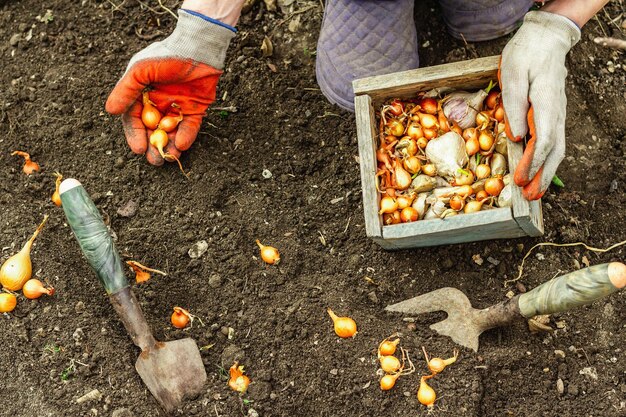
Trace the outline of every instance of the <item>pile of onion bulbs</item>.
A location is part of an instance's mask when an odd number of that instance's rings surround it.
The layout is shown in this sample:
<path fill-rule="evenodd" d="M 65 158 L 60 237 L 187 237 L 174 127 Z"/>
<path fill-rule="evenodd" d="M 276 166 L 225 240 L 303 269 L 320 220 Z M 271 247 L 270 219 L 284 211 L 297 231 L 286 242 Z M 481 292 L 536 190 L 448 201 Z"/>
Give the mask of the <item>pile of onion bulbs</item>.
<path fill-rule="evenodd" d="M 475 92 L 453 91 L 440 98 L 436 92 L 419 93 L 415 99 L 402 100 L 395 99 L 384 104 L 379 112 L 380 134 L 376 155 L 378 165 L 376 174 L 378 191 L 382 194 L 379 211 L 382 216 L 384 225 L 413 222 L 418 220 L 441 219 L 460 214 L 472 213 L 497 207 L 510 207 L 512 191 L 511 179 L 507 165 L 507 140 L 504 131 L 504 113 L 499 92 L 491 84 L 486 88 Z"/>

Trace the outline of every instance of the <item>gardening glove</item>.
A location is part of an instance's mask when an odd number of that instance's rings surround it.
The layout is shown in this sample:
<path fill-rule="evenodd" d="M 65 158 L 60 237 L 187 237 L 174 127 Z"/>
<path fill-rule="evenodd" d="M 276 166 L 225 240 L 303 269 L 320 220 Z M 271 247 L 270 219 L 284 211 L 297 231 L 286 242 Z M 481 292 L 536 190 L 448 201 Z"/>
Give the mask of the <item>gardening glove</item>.
<path fill-rule="evenodd" d="M 164 40 L 150 45 L 132 57 L 124 74 L 108 97 L 105 109 L 112 114 L 122 114 L 122 122 L 126 139 L 132 151 L 137 154 L 146 154 L 147 160 L 153 165 L 163 165 L 163 159 L 155 147 L 149 145 L 148 138 L 152 131 L 146 129 L 141 119 L 142 105 L 142 93 L 146 88 L 151 89 L 149 96 L 164 117 L 168 113 L 178 116 L 178 109 L 173 109 L 171 104 L 175 103 L 183 113 L 183 119 L 176 130 L 168 134 L 170 140 L 165 151 L 179 158 L 181 152 L 188 149 L 195 140 L 200 128 L 202 119 L 208 106 L 215 101 L 216 86 L 223 69 L 226 51 L 231 40 L 235 34 L 235 29 L 219 21 L 207 17 L 199 13 L 185 10 L 178 10 L 179 20 L 172 34 Z"/>
<path fill-rule="evenodd" d="M 526 134 L 531 133 L 524 154 L 514 174 L 514 182 L 522 188 L 525 199 L 534 200 L 541 198 L 556 172 L 558 166 L 565 156 L 565 128 L 566 108 L 565 81 L 567 73 L 565 66 L 565 57 L 571 47 L 577 43 L 581 35 L 580 30 L 576 24 L 566 17 L 549 12 L 531 11 L 526 14 L 522 26 L 506 46 L 503 51 L 498 75 L 502 93 L 503 106 L 505 111 L 506 131 L 508 137 L 515 142 L 522 140 Z"/>

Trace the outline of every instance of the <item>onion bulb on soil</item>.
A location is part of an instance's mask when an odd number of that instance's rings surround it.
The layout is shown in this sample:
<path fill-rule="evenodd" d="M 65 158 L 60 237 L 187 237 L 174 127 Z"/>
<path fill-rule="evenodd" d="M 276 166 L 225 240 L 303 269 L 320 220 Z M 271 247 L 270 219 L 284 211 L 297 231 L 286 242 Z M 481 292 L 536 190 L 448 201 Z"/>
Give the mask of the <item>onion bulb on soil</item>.
<path fill-rule="evenodd" d="M 12 291 L 20 290 L 26 282 L 31 278 L 32 272 L 32 266 L 30 254 L 31 248 L 34 241 L 43 228 L 49 216 L 45 215 L 43 220 L 37 228 L 30 239 L 26 242 L 20 251 L 6 260 L 0 269 L 0 282 L 2 286 Z"/>
<path fill-rule="evenodd" d="M 17 300 L 14 294 L 1 292 L 3 293 L 0 293 L 0 313 L 7 313 L 12 311 L 16 308 Z"/>
<path fill-rule="evenodd" d="M 228 383 L 229 387 L 233 390 L 240 393 L 245 393 L 251 381 L 249 377 L 244 374 L 244 367 L 238 365 L 238 362 L 234 362 L 229 371 L 229 375 L 230 377 Z"/>
<path fill-rule="evenodd" d="M 280 256 L 279 251 L 275 248 L 271 246 L 263 245 L 257 238 L 256 243 L 260 250 L 260 255 L 262 260 L 268 264 L 273 265 L 280 263 Z"/>
<path fill-rule="evenodd" d="M 397 372 L 393 374 L 386 374 L 381 378 L 380 382 L 380 386 L 381 390 L 386 391 L 392 389 L 395 385 L 397 379 L 402 375 L 401 372 Z"/>
<path fill-rule="evenodd" d="M 400 342 L 400 338 L 396 338 L 395 340 L 389 340 L 397 335 L 393 335 L 383 340 L 379 345 L 378 350 L 378 357 L 392 355 L 395 353 L 397 346 Z"/>
<path fill-rule="evenodd" d="M 153 130 L 157 129 L 162 116 L 158 109 L 156 108 L 154 103 L 149 99 L 149 94 L 147 91 L 143 93 L 143 106 L 141 115 L 141 119 L 143 123 L 148 129 Z"/>
<path fill-rule="evenodd" d="M 420 381 L 420 385 L 417 394 L 418 401 L 422 404 L 432 408 L 436 400 L 436 394 L 433 388 L 429 386 L 426 382 L 426 380 L 432 378 L 432 375 L 421 377 Z"/>
<path fill-rule="evenodd" d="M 40 167 L 38 163 L 32 161 L 29 153 L 21 151 L 14 151 L 10 154 L 13 156 L 17 155 L 24 158 L 24 163 L 22 169 L 25 174 L 30 175 L 36 172 L 40 171 Z"/>
<path fill-rule="evenodd" d="M 357 327 L 356 323 L 352 318 L 348 317 L 339 317 L 328 307 L 327 311 L 333 322 L 335 332 L 339 337 L 344 338 L 348 338 L 355 337 L 357 333 Z"/>
<path fill-rule="evenodd" d="M 43 283 L 37 279 L 29 279 L 24 285 L 22 289 L 24 296 L 29 299 L 35 299 L 40 297 L 45 294 L 51 296 L 55 293 L 55 289 L 52 287 L 48 288 L 44 287 Z"/>
<path fill-rule="evenodd" d="M 55 172 L 54 174 L 56 178 L 55 183 L 55 190 L 52 196 L 51 197 L 52 202 L 59 208 L 62 204 L 59 192 L 59 187 L 63 177 L 59 172 Z"/>
<path fill-rule="evenodd" d="M 447 359 L 437 358 L 430 358 L 426 351 L 424 347 L 422 348 L 427 365 L 432 374 L 435 375 L 442 372 L 446 367 L 452 364 L 457 361 L 458 355 L 458 350 L 454 349 L 453 357 Z"/>
<path fill-rule="evenodd" d="M 189 313 L 190 312 L 185 309 L 177 306 L 173 308 L 174 311 L 171 316 L 170 320 L 173 326 L 179 329 L 183 329 L 189 325 L 189 323 L 193 321 L 194 316 Z"/>
<path fill-rule="evenodd" d="M 126 262 L 135 273 L 136 283 L 140 283 L 148 281 L 151 277 L 150 272 L 157 273 L 164 276 L 167 276 L 167 273 L 159 270 L 147 267 L 136 261 L 130 260 Z"/>
<path fill-rule="evenodd" d="M 391 374 L 399 371 L 401 367 L 401 363 L 399 359 L 392 355 L 386 355 L 384 356 L 380 356 L 379 360 L 381 369 L 386 373 Z"/>

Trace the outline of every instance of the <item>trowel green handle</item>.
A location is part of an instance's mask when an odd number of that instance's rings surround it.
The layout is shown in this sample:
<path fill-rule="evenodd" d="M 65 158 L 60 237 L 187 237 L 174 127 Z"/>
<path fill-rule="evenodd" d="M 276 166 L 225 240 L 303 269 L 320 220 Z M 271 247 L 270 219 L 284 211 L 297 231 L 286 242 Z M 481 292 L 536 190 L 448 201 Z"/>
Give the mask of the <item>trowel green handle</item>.
<path fill-rule="evenodd" d="M 549 281 L 530 291 L 519 296 L 519 306 L 521 314 L 525 317 L 529 318 L 537 315 L 557 313 L 569 310 L 579 306 L 589 304 L 626 286 L 626 265 L 618 262 L 614 262 L 589 267 L 560 276 Z"/>
<path fill-rule="evenodd" d="M 86 258 L 96 273 L 99 280 L 109 295 L 115 293 L 128 286 L 121 261 L 108 230 L 98 210 L 79 181 L 72 179 L 66 179 L 61 184 L 59 190 L 63 208 L 68 222 Z"/>

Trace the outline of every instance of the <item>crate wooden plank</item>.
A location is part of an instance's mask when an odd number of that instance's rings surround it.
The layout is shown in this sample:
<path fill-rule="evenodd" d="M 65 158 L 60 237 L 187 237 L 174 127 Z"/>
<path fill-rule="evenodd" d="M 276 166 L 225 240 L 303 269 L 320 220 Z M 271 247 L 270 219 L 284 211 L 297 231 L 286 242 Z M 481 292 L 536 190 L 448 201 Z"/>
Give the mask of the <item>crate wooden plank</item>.
<path fill-rule="evenodd" d="M 379 204 L 380 196 L 376 187 L 376 173 L 377 169 L 376 152 L 376 131 L 374 109 L 371 103 L 371 98 L 367 95 L 355 96 L 355 112 L 357 128 L 358 143 L 363 202 L 365 221 L 366 235 L 373 238 L 382 237 L 382 220 L 377 210 Z"/>
<path fill-rule="evenodd" d="M 418 92 L 443 87 L 462 87 L 467 89 L 478 88 L 484 88 L 489 81 L 496 78 L 500 56 L 492 56 L 455 63 L 446 64 L 389 74 L 358 79 L 353 82 L 353 88 L 356 95 L 368 94 L 374 103 L 394 97 L 405 98 L 413 96 Z"/>
<path fill-rule="evenodd" d="M 526 235 L 513 218 L 511 209 L 501 208 L 476 213 L 459 215 L 441 220 L 437 219 L 387 226 L 383 227 L 383 237 L 388 249 L 398 249 L 442 245 L 484 240 L 521 237 Z"/>
<path fill-rule="evenodd" d="M 520 228 L 525 231 L 528 236 L 534 237 L 543 235 L 544 231 L 542 214 L 540 201 L 535 201 L 529 202 L 523 197 L 521 188 L 512 183 L 512 205 L 513 215 Z M 522 142 L 517 142 L 508 141 L 508 159 L 509 171 L 513 174 L 515 168 L 521 160 L 523 153 L 523 147 Z"/>

